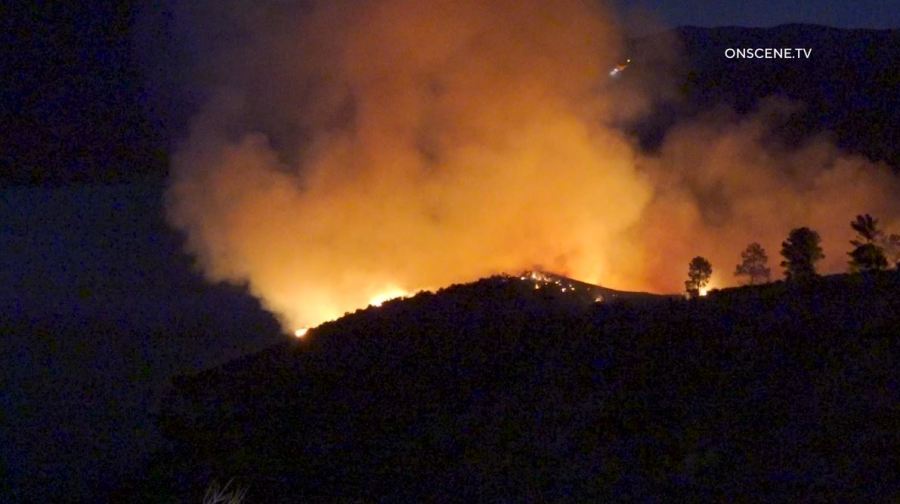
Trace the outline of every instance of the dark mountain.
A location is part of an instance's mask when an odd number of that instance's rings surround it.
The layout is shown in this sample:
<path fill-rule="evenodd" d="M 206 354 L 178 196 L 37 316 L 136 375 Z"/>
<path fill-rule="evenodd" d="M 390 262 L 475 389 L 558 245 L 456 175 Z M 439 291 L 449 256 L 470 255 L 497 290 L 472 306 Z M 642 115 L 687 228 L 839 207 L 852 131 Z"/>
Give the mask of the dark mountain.
<path fill-rule="evenodd" d="M 197 502 L 211 480 L 233 482 L 249 489 L 246 502 L 473 501 L 766 501 L 889 502 L 900 498 L 900 433 L 897 429 L 900 375 L 895 363 L 900 355 L 900 276 L 893 272 L 878 275 L 826 277 L 805 285 L 776 284 L 719 291 L 694 302 L 661 297 L 598 303 L 518 278 L 492 278 L 363 310 L 315 329 L 306 339 L 289 342 L 197 375 L 176 380 L 158 422 L 172 447 L 120 489 L 114 501 Z"/>
<path fill-rule="evenodd" d="M 659 140 L 666 128 L 677 121 L 718 104 L 728 104 L 740 112 L 750 111 L 763 97 L 780 96 L 797 102 L 802 107 L 781 132 L 788 140 L 823 131 L 830 131 L 840 147 L 878 161 L 886 161 L 897 169 L 900 165 L 900 82 L 900 30 L 846 30 L 820 26 L 792 24 L 769 28 L 750 28 L 730 27 L 712 28 L 684 27 L 675 29 L 684 57 L 678 70 L 680 103 L 670 103 L 639 129 L 649 145 Z M 729 59 L 724 55 L 727 48 L 805 48 L 813 50 L 809 59 Z M 634 43 L 635 61 L 653 61 L 662 36 L 641 39 Z"/>
<path fill-rule="evenodd" d="M 162 215 L 161 186 L 131 184 L 82 186 L 5 188 L 0 197 L 0 503 L 62 502 L 104 502 L 96 496 L 124 472 L 131 469 L 159 445 L 160 437 L 150 417 L 173 375 L 200 371 L 285 340 L 276 321 L 244 288 L 206 282 L 195 269 L 191 258 L 181 254 L 183 239 L 166 225 Z"/>

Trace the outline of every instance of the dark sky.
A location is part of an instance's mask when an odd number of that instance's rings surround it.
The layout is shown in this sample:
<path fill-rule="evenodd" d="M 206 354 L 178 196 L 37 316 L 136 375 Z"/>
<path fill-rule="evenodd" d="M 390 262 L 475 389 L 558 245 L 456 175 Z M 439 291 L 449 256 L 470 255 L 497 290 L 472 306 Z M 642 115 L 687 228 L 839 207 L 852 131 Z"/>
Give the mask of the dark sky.
<path fill-rule="evenodd" d="M 766 27 L 789 23 L 810 23 L 845 28 L 873 28 L 877 29 L 900 28 L 900 1 L 896 0 L 640 0 L 636 2 L 628 0 L 614 0 L 617 5 L 630 7 L 636 4 L 660 16 L 664 22 L 670 25 L 719 26 L 731 26 Z"/>
<path fill-rule="evenodd" d="M 26 182 L 130 179 L 136 174 L 157 174 L 163 170 L 166 146 L 171 143 L 163 115 L 149 98 L 140 65 L 140 52 L 134 48 L 133 29 L 138 10 L 152 0 L 125 0 L 110 3 L 75 0 L 67 2 L 13 2 L 0 16 L 0 121 L 6 133 L 0 136 L 0 181 Z M 668 25 L 723 26 L 770 26 L 788 23 L 811 23 L 847 28 L 900 28 L 900 0 L 637 0 Z M 632 8 L 636 2 L 625 0 L 611 0 L 623 7 Z M 633 33 L 658 28 L 636 24 Z"/>

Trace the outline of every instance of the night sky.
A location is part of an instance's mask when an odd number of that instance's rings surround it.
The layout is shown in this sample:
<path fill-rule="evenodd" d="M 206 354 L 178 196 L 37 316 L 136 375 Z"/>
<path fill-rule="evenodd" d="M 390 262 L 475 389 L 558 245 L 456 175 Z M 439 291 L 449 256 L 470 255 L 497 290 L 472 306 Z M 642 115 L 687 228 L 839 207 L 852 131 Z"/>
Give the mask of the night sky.
<path fill-rule="evenodd" d="M 896 1 L 882 0 L 862 0 L 850 2 L 841 0 L 727 0 L 718 1 L 698 0 L 644 0 L 637 2 L 617 0 L 616 4 L 622 6 L 642 5 L 645 9 L 658 14 L 668 25 L 681 26 L 685 25 L 706 27 L 721 26 L 768 27 L 789 23 L 800 23 L 817 24 L 843 28 L 859 28 L 888 29 L 900 27 L 900 9 Z"/>
<path fill-rule="evenodd" d="M 5 131 L 0 140 L 0 181 L 16 183 L 57 183 L 128 180 L 164 173 L 165 152 L 184 128 L 171 124 L 171 111 L 160 110 L 146 79 L 146 61 L 160 58 L 142 53 L 166 42 L 141 40 L 135 34 L 144 6 L 157 4 L 134 0 L 109 6 L 84 1 L 41 4 L 20 3 L 8 7 L 0 18 L 0 119 Z M 646 0 L 640 4 L 667 25 L 724 26 L 770 26 L 788 23 L 812 23 L 847 28 L 900 28 L 900 11 L 894 2 L 874 0 L 848 1 L 797 1 L 733 0 L 713 2 L 694 0 Z M 651 28 L 626 13 L 625 20 L 638 33 Z M 634 8 L 633 2 L 614 0 L 621 7 Z"/>

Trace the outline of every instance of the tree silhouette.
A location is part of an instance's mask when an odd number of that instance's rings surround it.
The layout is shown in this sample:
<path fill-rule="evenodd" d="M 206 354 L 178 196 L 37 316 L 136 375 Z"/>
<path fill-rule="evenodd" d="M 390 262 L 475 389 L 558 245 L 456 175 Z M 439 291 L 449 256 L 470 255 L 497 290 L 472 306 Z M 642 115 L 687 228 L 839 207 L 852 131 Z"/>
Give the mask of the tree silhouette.
<path fill-rule="evenodd" d="M 746 249 L 741 254 L 742 262 L 736 266 L 734 276 L 748 276 L 750 285 L 754 285 L 768 282 L 770 278 L 770 269 L 767 265 L 768 259 L 767 255 L 763 247 L 758 243 L 755 242 L 748 245 Z"/>
<path fill-rule="evenodd" d="M 865 214 L 861 215 L 857 215 L 855 220 L 850 223 L 851 227 L 856 231 L 864 241 L 864 243 L 874 243 L 882 236 L 882 232 L 877 227 L 878 221 L 869 214 Z M 859 242 L 855 240 L 850 243 L 858 246 Z"/>
<path fill-rule="evenodd" d="M 712 267 L 708 260 L 700 256 L 693 258 L 689 264 L 688 279 L 685 283 L 686 290 L 689 297 L 694 298 L 698 297 L 704 287 L 708 284 L 712 271 Z"/>
<path fill-rule="evenodd" d="M 802 227 L 791 230 L 786 241 L 782 242 L 781 255 L 786 259 L 780 263 L 785 269 L 785 276 L 787 280 L 805 280 L 816 276 L 815 263 L 825 257 L 820 246 L 821 239 L 818 233 L 806 227 Z"/>
<path fill-rule="evenodd" d="M 871 243 L 864 243 L 857 246 L 854 250 L 849 253 L 852 261 L 849 261 L 851 272 L 857 272 L 878 271 L 886 269 L 888 265 L 884 252 L 879 246 Z"/>
<path fill-rule="evenodd" d="M 852 272 L 869 271 L 874 271 L 886 269 L 888 265 L 884 250 L 878 243 L 882 237 L 882 233 L 878 228 L 878 220 L 867 214 L 857 215 L 855 220 L 849 224 L 858 234 L 860 238 L 849 242 L 856 248 L 847 254 L 851 257 L 850 268 Z"/>

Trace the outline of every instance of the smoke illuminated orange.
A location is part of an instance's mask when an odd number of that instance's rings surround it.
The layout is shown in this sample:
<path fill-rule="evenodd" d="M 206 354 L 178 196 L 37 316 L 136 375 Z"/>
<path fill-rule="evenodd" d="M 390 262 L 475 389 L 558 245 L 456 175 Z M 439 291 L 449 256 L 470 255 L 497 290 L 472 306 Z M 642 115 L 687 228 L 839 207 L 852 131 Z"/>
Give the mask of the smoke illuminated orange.
<path fill-rule="evenodd" d="M 614 288 L 668 292 L 681 292 L 689 259 L 700 254 L 712 260 L 717 287 L 728 285 L 740 252 L 751 240 L 762 243 L 777 264 L 779 244 L 790 228 L 808 224 L 823 235 L 827 271 L 843 270 L 851 217 L 863 211 L 876 215 L 890 228 L 898 223 L 897 182 L 886 168 L 842 153 L 822 139 L 790 150 L 765 144 L 769 119 L 785 106 L 774 102 L 758 115 L 740 118 L 722 110 L 673 128 L 657 154 L 645 154 L 613 123 L 643 111 L 653 97 L 642 95 L 634 80 L 609 79 L 609 67 L 624 59 L 622 38 L 612 17 L 591 1 L 477 0 L 389 0 L 378 2 L 332 1 L 301 9 L 280 1 L 241 28 L 246 35 L 238 53 L 214 58 L 221 81 L 173 162 L 173 180 L 167 196 L 169 222 L 187 233 L 189 247 L 210 279 L 244 283 L 282 320 L 287 330 L 312 326 L 393 296 L 499 273 L 541 269 Z"/>

